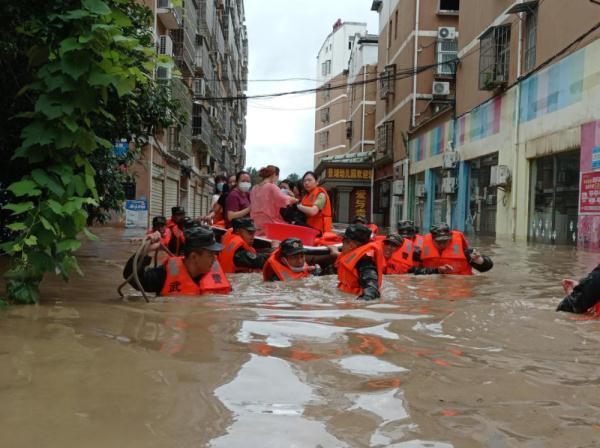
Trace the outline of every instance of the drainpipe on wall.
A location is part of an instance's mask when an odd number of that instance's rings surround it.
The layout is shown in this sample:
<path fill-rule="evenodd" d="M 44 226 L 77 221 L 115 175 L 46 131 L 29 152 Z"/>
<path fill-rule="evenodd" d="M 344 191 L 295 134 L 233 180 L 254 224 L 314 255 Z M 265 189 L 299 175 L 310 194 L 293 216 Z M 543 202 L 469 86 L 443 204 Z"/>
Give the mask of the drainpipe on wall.
<path fill-rule="evenodd" d="M 415 30 L 414 60 L 414 65 L 413 69 L 416 73 L 416 69 L 418 65 L 418 54 L 419 32 L 419 26 L 420 4 L 420 0 L 416 0 Z M 412 113 L 412 117 L 411 124 L 414 128 L 416 124 L 416 107 L 417 85 L 417 76 L 414 72 L 413 77 L 413 92 Z"/>
<path fill-rule="evenodd" d="M 365 111 L 366 91 L 366 87 L 367 75 L 366 77 L 367 72 L 366 68 L 364 68 L 363 75 L 363 89 L 362 108 L 361 131 L 361 152 L 364 152 L 365 118 Z M 352 113 L 351 110 L 350 113 Z"/>
<path fill-rule="evenodd" d="M 372 223 L 374 222 L 373 218 L 374 200 L 374 188 L 375 166 L 375 154 L 372 154 L 371 159 L 371 179 L 370 200 L 370 222 Z"/>
<path fill-rule="evenodd" d="M 515 101 L 515 106 L 514 118 L 515 116 L 513 142 L 514 148 L 512 178 L 511 204 L 512 210 L 512 228 L 511 232 L 512 240 L 516 242 L 517 224 L 517 193 L 519 161 L 519 138 L 520 116 L 521 83 L 517 82 L 516 86 Z M 519 12 L 519 18 L 517 56 L 517 81 L 521 76 L 523 26 L 522 14 Z M 524 0 L 520 0 L 520 4 Z"/>

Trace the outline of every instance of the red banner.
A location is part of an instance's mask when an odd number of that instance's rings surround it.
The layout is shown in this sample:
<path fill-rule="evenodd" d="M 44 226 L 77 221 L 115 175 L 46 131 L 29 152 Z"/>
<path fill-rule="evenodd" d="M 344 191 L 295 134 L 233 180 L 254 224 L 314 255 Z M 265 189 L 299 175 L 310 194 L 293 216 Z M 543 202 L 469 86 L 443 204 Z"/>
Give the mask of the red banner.
<path fill-rule="evenodd" d="M 583 215 L 600 215 L 600 172 L 587 172 L 581 174 L 580 195 L 580 206 L 579 213 Z"/>

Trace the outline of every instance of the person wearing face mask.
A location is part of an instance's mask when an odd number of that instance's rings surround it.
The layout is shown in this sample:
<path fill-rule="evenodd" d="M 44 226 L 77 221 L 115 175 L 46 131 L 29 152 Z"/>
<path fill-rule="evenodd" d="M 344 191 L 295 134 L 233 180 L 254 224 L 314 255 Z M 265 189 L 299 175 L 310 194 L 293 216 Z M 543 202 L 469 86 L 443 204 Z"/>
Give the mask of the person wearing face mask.
<path fill-rule="evenodd" d="M 296 238 L 289 238 L 282 241 L 280 245 L 267 261 L 263 268 L 263 281 L 287 281 L 296 280 L 308 277 L 310 275 L 311 269 L 306 262 L 305 254 L 305 250 L 300 239 Z"/>
<path fill-rule="evenodd" d="M 252 189 L 250 194 L 251 210 L 251 216 L 258 230 L 257 235 L 264 235 L 264 225 L 272 223 L 284 224 L 285 222 L 280 213 L 280 209 L 289 205 L 297 202 L 297 199 L 281 191 L 275 183 L 278 179 L 279 175 L 279 168 L 273 165 L 269 165 L 259 170 L 259 175 L 262 181 Z"/>
<path fill-rule="evenodd" d="M 231 226 L 231 221 L 234 219 L 246 217 L 250 214 L 250 200 L 251 178 L 248 172 L 244 171 L 241 171 L 236 174 L 236 187 L 230 192 L 229 192 L 225 201 L 225 211 L 224 215 L 225 221 L 225 226 L 230 229 Z"/>
<path fill-rule="evenodd" d="M 302 226 L 307 226 L 306 219 L 306 215 L 298 210 L 297 204 L 291 204 L 286 207 L 282 207 L 280 210 L 280 214 L 284 221 L 290 224 Z M 289 180 L 285 180 L 280 182 L 279 187 L 281 191 L 289 196 L 294 197 L 298 197 L 294 194 L 293 189 L 294 183 Z"/>
<path fill-rule="evenodd" d="M 222 175 L 215 176 L 215 190 L 212 197 L 211 210 L 209 214 L 201 218 L 203 222 L 220 227 L 224 227 L 223 208 L 221 200 L 227 193 L 227 188 L 226 177 Z"/>

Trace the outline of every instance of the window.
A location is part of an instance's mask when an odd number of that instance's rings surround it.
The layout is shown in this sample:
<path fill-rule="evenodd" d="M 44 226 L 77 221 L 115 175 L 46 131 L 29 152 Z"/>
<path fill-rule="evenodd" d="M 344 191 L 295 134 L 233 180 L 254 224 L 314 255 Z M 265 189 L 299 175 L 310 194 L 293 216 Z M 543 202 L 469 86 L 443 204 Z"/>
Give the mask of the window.
<path fill-rule="evenodd" d="M 392 20 L 389 21 L 388 32 L 388 38 L 387 47 L 388 49 L 391 45 L 392 37 L 392 24 L 393 26 Z"/>
<path fill-rule="evenodd" d="M 331 60 L 328 60 L 322 63 L 322 76 L 326 76 L 330 74 L 331 72 Z"/>
<path fill-rule="evenodd" d="M 524 69 L 526 72 L 535 68 L 536 62 L 536 49 L 537 27 L 537 8 L 527 13 L 525 21 L 525 26 L 524 61 Z"/>
<path fill-rule="evenodd" d="M 350 38 L 348 44 L 348 49 L 351 50 L 352 48 L 352 38 Z"/>
<path fill-rule="evenodd" d="M 392 64 L 386 66 L 383 72 L 380 74 L 379 79 L 380 99 L 386 99 L 390 95 L 394 93 L 395 82 L 396 68 L 396 64 Z"/>
<path fill-rule="evenodd" d="M 330 122 L 329 121 L 329 108 L 323 108 L 322 110 L 321 108 L 320 114 L 321 122 L 326 123 Z"/>
<path fill-rule="evenodd" d="M 454 76 L 456 72 L 456 66 L 458 55 L 458 41 L 455 39 L 439 39 L 437 45 L 437 74 L 441 76 Z"/>
<path fill-rule="evenodd" d="M 438 12 L 447 13 L 449 12 L 454 13 L 458 13 L 460 4 L 460 0 L 439 0 L 439 5 Z"/>
<path fill-rule="evenodd" d="M 346 122 L 346 138 L 348 139 L 352 139 L 353 133 L 353 121 L 351 120 L 347 121 Z"/>
<path fill-rule="evenodd" d="M 395 14 L 394 31 L 394 40 L 396 40 L 398 36 L 398 10 L 396 10 Z"/>
<path fill-rule="evenodd" d="M 323 96 L 324 101 L 328 101 L 330 99 L 331 95 L 331 85 L 332 84 L 328 83 L 324 85 L 324 89 Z"/>
<path fill-rule="evenodd" d="M 320 143 L 323 148 L 327 148 L 329 144 L 329 131 L 325 131 L 321 132 L 319 137 Z"/>
<path fill-rule="evenodd" d="M 202 134 L 202 106 L 198 104 L 193 104 L 192 125 L 192 135 L 196 136 Z"/>
<path fill-rule="evenodd" d="M 393 139 L 394 121 L 387 121 L 377 128 L 377 152 L 387 155 L 391 155 L 393 151 Z"/>
<path fill-rule="evenodd" d="M 509 76 L 510 43 L 511 29 L 510 25 L 504 25 L 490 28 L 480 39 L 479 90 L 492 90 L 507 83 Z"/>

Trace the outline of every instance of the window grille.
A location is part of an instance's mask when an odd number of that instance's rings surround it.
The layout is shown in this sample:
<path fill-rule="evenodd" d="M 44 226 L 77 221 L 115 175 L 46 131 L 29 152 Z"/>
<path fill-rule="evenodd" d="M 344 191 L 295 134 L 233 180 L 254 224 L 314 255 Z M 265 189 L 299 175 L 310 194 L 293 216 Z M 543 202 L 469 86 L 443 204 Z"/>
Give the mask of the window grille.
<path fill-rule="evenodd" d="M 492 90 L 507 83 L 509 77 L 510 47 L 511 28 L 509 24 L 491 28 L 480 38 L 479 90 Z"/>

